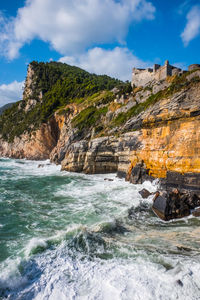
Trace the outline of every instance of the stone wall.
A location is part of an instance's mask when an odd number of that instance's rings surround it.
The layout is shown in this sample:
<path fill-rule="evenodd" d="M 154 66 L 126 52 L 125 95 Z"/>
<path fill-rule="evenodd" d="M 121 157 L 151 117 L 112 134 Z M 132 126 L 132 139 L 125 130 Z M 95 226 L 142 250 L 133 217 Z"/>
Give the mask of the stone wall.
<path fill-rule="evenodd" d="M 169 76 L 171 75 L 170 70 L 171 70 L 170 66 L 165 65 L 161 67 L 155 72 L 154 77 L 154 78 L 156 81 L 160 81 L 166 79 L 167 76 L 169 75 Z"/>
<path fill-rule="evenodd" d="M 154 79 L 154 74 L 152 69 L 139 70 L 135 68 L 133 69 L 132 78 L 132 85 L 138 86 L 142 86 L 146 85 L 146 84 Z"/>
<path fill-rule="evenodd" d="M 132 85 L 139 86 L 144 86 L 153 81 L 153 80 L 158 81 L 166 80 L 167 76 L 173 76 L 171 75 L 182 73 L 182 70 L 173 66 L 170 65 L 168 61 L 165 61 L 164 67 L 157 64 L 154 65 L 153 69 L 148 69 L 150 68 L 143 70 L 134 68 L 133 70 L 132 77 Z"/>

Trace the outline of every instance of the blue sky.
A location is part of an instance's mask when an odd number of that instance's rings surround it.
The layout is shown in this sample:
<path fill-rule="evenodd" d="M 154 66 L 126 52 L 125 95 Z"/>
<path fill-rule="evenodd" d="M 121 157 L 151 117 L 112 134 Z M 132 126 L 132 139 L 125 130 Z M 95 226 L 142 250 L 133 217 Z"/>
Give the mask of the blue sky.
<path fill-rule="evenodd" d="M 42 61 L 48 61 L 52 60 L 65 62 L 69 64 L 76 65 L 91 72 L 110 75 L 124 80 L 131 79 L 131 67 L 146 67 L 156 63 L 162 64 L 167 59 L 173 64 L 185 68 L 192 63 L 200 63 L 200 0 L 194 0 L 84 0 L 10 0 L 0 2 L 0 105 L 19 100 L 22 96 L 22 89 L 28 63 L 33 60 Z"/>

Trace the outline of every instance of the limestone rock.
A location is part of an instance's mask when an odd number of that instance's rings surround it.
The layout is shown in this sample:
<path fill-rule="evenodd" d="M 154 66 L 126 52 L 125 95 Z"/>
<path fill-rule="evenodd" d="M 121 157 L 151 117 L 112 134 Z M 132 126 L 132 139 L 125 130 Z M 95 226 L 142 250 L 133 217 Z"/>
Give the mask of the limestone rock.
<path fill-rule="evenodd" d="M 133 183 L 141 183 L 145 180 L 152 180 L 158 177 L 169 194 L 172 188 L 176 188 L 181 191 L 187 190 L 195 193 L 199 198 L 200 192 L 200 85 L 199 80 L 189 77 L 185 85 L 174 91 L 175 86 L 166 80 L 152 83 L 136 89 L 128 95 L 121 96 L 116 89 L 114 97 L 123 103 L 114 103 L 114 98 L 111 97 L 113 111 L 108 104 L 104 113 L 99 120 L 100 124 L 96 124 L 96 129 L 91 122 L 91 127 L 83 128 L 73 127 L 72 120 L 84 107 L 75 103 L 65 106 L 69 113 L 61 115 L 58 111 L 45 123 L 41 124 L 40 128 L 30 133 L 26 132 L 11 143 L 9 143 L 0 138 L 0 156 L 34 159 L 43 159 L 50 158 L 53 163 L 61 164 L 63 170 L 90 173 L 98 173 L 117 172 L 119 176 L 125 178 Z M 37 103 L 34 101 L 34 69 L 29 67 L 24 94 L 24 101 L 19 108 L 28 110 Z M 164 96 L 159 98 L 160 93 L 154 98 L 153 94 L 166 87 Z M 121 117 L 124 122 L 114 123 L 116 116 Z M 42 94 L 37 90 L 38 101 L 42 101 Z M 95 130 L 103 124 L 104 131 Z M 195 78 L 199 71 L 187 75 L 189 76 L 196 73 Z M 148 103 L 142 101 L 148 98 Z M 191 209 L 192 205 L 187 203 Z"/>

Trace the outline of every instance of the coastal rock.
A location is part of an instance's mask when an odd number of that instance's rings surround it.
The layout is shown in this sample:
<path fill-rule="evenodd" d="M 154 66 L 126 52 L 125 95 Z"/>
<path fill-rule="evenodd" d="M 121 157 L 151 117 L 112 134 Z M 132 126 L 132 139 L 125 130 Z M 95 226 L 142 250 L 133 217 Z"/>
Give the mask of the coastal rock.
<path fill-rule="evenodd" d="M 192 212 L 192 215 L 196 217 L 200 217 L 200 208 L 196 209 L 196 210 Z"/>
<path fill-rule="evenodd" d="M 142 197 L 144 199 L 148 198 L 151 194 L 152 196 L 152 193 L 148 191 L 148 190 L 144 188 L 144 190 L 143 188 L 140 192 L 139 190 L 139 193 Z"/>
<path fill-rule="evenodd" d="M 14 142 L 9 142 L 9 134 L 7 134 L 7 140 L 3 139 L 3 134 L 0 138 L 0 156 L 34 159 L 50 159 L 52 163 L 61 164 L 62 170 L 89 173 L 87 174 L 117 172 L 118 176 L 136 184 L 140 184 L 147 180 L 152 180 L 159 178 L 162 186 L 169 194 L 173 188 L 177 188 L 181 193 L 187 191 L 200 197 L 200 87 L 200 79 L 198 75 L 199 70 L 186 74 L 174 74 L 156 82 L 152 81 L 144 86 L 135 88 L 128 92 L 117 89 L 113 91 L 101 91 L 87 98 L 73 99 L 66 98 L 66 106 L 51 112 L 45 122 L 41 121 L 40 126 L 36 127 L 32 124 L 19 136 L 14 138 Z M 25 116 L 30 113 L 32 106 L 44 104 L 45 98 L 35 79 L 37 72 L 37 62 L 29 66 L 23 99 L 17 106 L 24 111 Z M 185 206 L 181 211 L 187 211 L 187 204 L 191 210 L 194 200 L 192 195 L 192 200 L 187 202 L 183 201 Z"/>
<path fill-rule="evenodd" d="M 83 140 L 79 142 L 74 143 L 70 145 L 66 152 L 65 157 L 61 164 L 63 170 L 78 172 L 83 172 L 91 174 L 100 173 L 110 173 L 117 172 L 118 164 L 118 156 L 116 153 L 116 148 L 115 144 L 117 141 L 113 138 L 111 141 L 108 136 L 102 138 L 98 138 L 91 141 Z"/>
<path fill-rule="evenodd" d="M 57 124 L 53 117 L 47 124 L 43 124 L 39 129 L 31 133 L 32 134 L 26 133 L 19 137 L 15 137 L 14 142 L 10 143 L 6 141 L 0 140 L 0 155 L 4 157 L 25 158 L 34 160 L 38 160 L 49 159 L 50 154 L 54 147 L 56 146 L 59 134 Z"/>
<path fill-rule="evenodd" d="M 144 182 L 145 180 L 149 180 L 150 178 L 148 174 L 149 172 L 146 168 L 146 166 L 143 161 L 142 162 L 135 165 L 136 166 L 132 168 L 130 176 L 129 181 L 134 184 L 140 184 Z"/>
<path fill-rule="evenodd" d="M 152 208 L 155 213 L 162 219 L 166 221 L 173 219 L 181 218 L 187 216 L 188 216 L 192 213 L 195 216 L 200 216 L 200 209 L 194 210 L 195 211 L 192 210 L 200 206 L 200 199 L 196 194 L 188 192 L 180 192 L 178 189 L 174 188 L 171 192 L 159 193 L 157 193 L 153 200 L 153 204 Z"/>

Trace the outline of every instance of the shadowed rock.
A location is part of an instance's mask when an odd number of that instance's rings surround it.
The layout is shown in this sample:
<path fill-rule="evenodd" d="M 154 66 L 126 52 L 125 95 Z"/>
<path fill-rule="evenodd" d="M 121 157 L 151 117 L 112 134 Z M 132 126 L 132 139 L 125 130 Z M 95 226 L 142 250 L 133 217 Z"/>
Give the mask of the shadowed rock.
<path fill-rule="evenodd" d="M 149 192 L 148 190 L 144 188 L 144 190 L 143 188 L 140 192 L 139 190 L 139 193 L 142 197 L 144 199 L 148 198 L 149 196 L 153 194 L 154 193 Z"/>
<path fill-rule="evenodd" d="M 153 204 L 152 208 L 154 212 L 155 212 L 157 216 L 166 221 L 173 219 L 181 218 L 187 216 L 188 216 L 192 213 L 195 216 L 200 216 L 200 208 L 194 211 L 193 210 L 199 206 L 200 206 L 200 199 L 196 194 L 188 192 L 181 192 L 177 189 L 175 188 L 170 192 L 157 192 L 153 200 Z"/>

